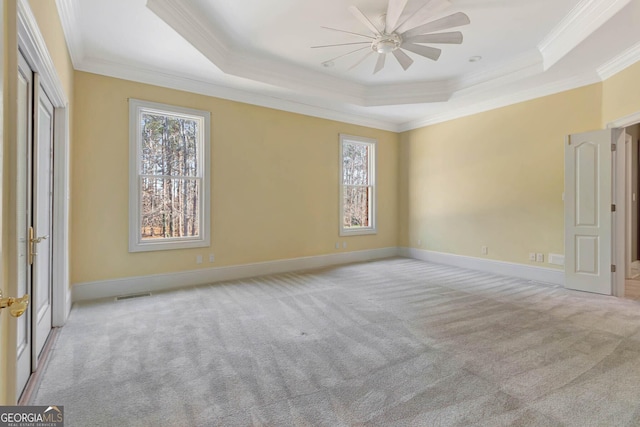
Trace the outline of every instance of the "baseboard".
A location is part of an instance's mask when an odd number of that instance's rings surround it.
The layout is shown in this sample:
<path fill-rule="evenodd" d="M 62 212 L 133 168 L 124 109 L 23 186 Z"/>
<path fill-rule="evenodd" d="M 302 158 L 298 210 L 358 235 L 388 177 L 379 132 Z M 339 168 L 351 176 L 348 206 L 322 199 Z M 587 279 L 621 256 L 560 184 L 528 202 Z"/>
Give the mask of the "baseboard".
<path fill-rule="evenodd" d="M 398 255 L 398 247 L 385 248 L 297 258 L 231 266 L 209 268 L 182 272 L 140 276 L 74 284 L 72 288 L 72 298 L 73 302 L 140 293 L 173 289 L 222 281 L 247 278 L 271 274 L 326 267 L 330 266 L 392 257 Z"/>
<path fill-rule="evenodd" d="M 534 281 L 554 284 L 564 286 L 564 270 L 556 269 L 485 259 L 458 255 L 412 248 L 403 247 L 398 249 L 398 254 L 404 257 L 470 269 L 475 270 L 488 272 L 501 275 L 517 277 Z"/>
<path fill-rule="evenodd" d="M 72 302 L 98 299 L 138 293 L 159 291 L 245 278 L 338 265 L 399 256 L 497 274 L 564 286 L 564 274 L 563 270 L 478 258 L 405 247 L 400 248 L 389 247 L 379 249 L 367 250 L 272 261 L 232 266 L 218 267 L 173 273 L 131 277 L 74 284 L 72 288 L 71 296 Z"/>

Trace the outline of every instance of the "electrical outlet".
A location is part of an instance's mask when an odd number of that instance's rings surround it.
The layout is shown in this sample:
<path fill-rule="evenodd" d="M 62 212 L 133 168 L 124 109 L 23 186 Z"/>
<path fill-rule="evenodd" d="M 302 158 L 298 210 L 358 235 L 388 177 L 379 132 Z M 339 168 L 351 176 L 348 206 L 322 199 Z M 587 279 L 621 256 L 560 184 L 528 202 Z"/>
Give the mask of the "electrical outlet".
<path fill-rule="evenodd" d="M 536 262 L 544 262 L 544 254 L 542 253 L 537 253 L 536 256 Z"/>
<path fill-rule="evenodd" d="M 340 244 L 341 243 L 337 242 L 335 244 L 335 249 L 340 249 Z"/>
<path fill-rule="evenodd" d="M 215 257 L 213 253 L 210 253 L 209 256 L 209 262 L 211 263 L 215 262 Z"/>
<path fill-rule="evenodd" d="M 536 253 L 529 253 L 529 261 L 535 262 L 536 260 Z"/>
<path fill-rule="evenodd" d="M 483 246 L 482 245 L 481 250 L 482 255 L 487 255 L 488 253 L 488 248 L 487 246 Z"/>
<path fill-rule="evenodd" d="M 203 259 L 202 255 L 197 255 L 196 259 L 196 263 L 198 264 L 202 264 L 203 260 Z"/>
<path fill-rule="evenodd" d="M 419 247 L 423 246 L 422 245 L 421 239 L 418 239 L 417 242 L 417 246 Z"/>
<path fill-rule="evenodd" d="M 343 241 L 342 246 L 345 250 L 347 247 L 347 242 L 345 241 Z"/>

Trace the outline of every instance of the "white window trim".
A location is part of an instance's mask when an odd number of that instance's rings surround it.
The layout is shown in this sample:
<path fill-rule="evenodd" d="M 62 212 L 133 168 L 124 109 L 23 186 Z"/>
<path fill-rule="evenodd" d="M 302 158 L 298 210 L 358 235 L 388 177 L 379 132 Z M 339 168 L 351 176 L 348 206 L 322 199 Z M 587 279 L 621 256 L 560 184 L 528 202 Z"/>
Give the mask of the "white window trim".
<path fill-rule="evenodd" d="M 369 138 L 344 134 L 340 134 L 339 161 L 339 172 L 340 170 L 339 181 L 339 236 L 343 236 L 366 235 L 377 234 L 377 164 L 377 140 Z M 350 143 L 359 143 L 368 144 L 374 148 L 370 152 L 369 159 L 370 181 L 370 185 L 372 189 L 371 214 L 371 226 L 359 228 L 354 229 L 343 226 L 344 212 L 343 155 L 343 146 L 345 142 Z"/>
<path fill-rule="evenodd" d="M 210 127 L 210 112 L 182 107 L 134 99 L 129 99 L 129 252 L 139 252 L 204 247 L 210 246 Z M 139 119 L 141 110 L 155 110 L 161 113 L 167 113 L 195 117 L 203 120 L 204 124 L 201 134 L 201 156 L 199 160 L 204 167 L 200 192 L 200 236 L 154 240 L 142 240 L 140 232 L 141 228 L 141 195 L 138 163 L 140 158 L 140 148 L 139 136 L 141 132 Z"/>

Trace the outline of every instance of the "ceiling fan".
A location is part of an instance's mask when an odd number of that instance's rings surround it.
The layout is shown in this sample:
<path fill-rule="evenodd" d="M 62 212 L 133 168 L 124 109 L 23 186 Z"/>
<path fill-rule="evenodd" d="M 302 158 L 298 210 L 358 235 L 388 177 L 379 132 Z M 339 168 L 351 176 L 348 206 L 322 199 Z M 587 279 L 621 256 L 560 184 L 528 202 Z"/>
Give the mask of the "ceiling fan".
<path fill-rule="evenodd" d="M 404 49 L 424 57 L 437 61 L 442 53 L 441 49 L 423 45 L 426 44 L 461 44 L 463 40 L 462 32 L 437 32 L 444 30 L 469 24 L 470 20 L 466 14 L 458 12 L 433 21 L 428 21 L 432 16 L 451 6 L 449 0 L 427 0 L 411 14 L 402 15 L 409 0 L 389 0 L 386 14 L 382 15 L 380 21 L 377 25 L 355 6 L 348 7 L 350 12 L 374 34 L 370 35 L 363 34 L 327 27 L 322 28 L 349 34 L 368 39 L 367 41 L 315 46 L 311 48 L 321 48 L 363 44 L 367 45 L 325 61 L 321 64 L 328 66 L 332 65 L 334 60 L 368 49 L 365 55 L 348 69 L 354 69 L 372 55 L 377 53 L 378 57 L 373 73 L 377 73 L 384 68 L 387 54 L 392 53 L 404 70 L 408 69 L 415 61 L 404 52 Z"/>

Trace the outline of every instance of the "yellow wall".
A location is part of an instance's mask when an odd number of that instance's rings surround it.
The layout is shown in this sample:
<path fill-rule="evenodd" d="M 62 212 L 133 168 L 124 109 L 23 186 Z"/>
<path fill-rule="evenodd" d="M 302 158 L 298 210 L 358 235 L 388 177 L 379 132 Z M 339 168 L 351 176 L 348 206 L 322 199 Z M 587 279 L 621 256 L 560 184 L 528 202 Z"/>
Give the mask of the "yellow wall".
<path fill-rule="evenodd" d="M 638 62 L 615 75 L 603 82 L 602 123 L 603 129 L 610 122 L 640 111 L 640 62 Z"/>
<path fill-rule="evenodd" d="M 597 84 L 403 133 L 401 137 L 400 180 L 405 185 L 401 190 L 401 245 L 417 247 L 420 239 L 423 249 L 482 258 L 481 247 L 488 246 L 490 259 L 528 264 L 528 252 L 563 253 L 563 236 L 564 138 L 567 134 L 599 129 L 601 122 L 601 85 Z"/>
<path fill-rule="evenodd" d="M 72 198 L 72 246 L 71 281 L 77 283 L 132 276 L 185 271 L 195 269 L 335 253 L 335 241 L 347 241 L 347 251 L 397 246 L 397 176 L 398 134 L 388 132 L 127 81 L 81 72 L 75 72 L 75 99 Z M 128 97 L 211 111 L 212 117 L 212 156 L 211 160 L 212 248 L 135 253 L 128 253 Z M 371 236 L 338 237 L 338 204 L 339 132 L 378 139 L 378 234 Z M 209 253 L 215 253 L 216 263 L 207 262 Z M 198 254 L 206 261 L 199 265 L 195 263 Z"/>
<path fill-rule="evenodd" d="M 70 58 L 56 4 L 55 0 L 29 0 L 30 7 L 36 19 L 39 29 L 42 34 L 52 59 L 66 95 L 70 102 L 73 97 L 73 79 L 74 69 Z"/>

